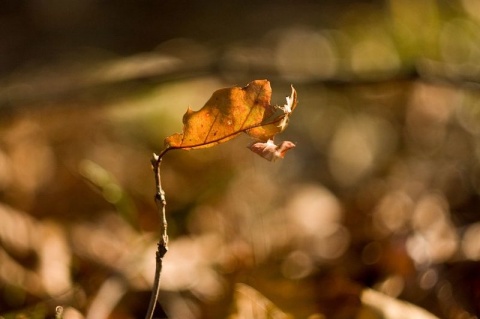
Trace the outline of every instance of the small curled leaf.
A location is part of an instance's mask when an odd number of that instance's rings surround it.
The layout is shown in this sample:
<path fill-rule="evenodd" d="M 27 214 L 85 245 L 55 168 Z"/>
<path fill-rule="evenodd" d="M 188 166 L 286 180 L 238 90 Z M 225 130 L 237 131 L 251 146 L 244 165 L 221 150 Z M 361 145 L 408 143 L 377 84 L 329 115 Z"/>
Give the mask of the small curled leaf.
<path fill-rule="evenodd" d="M 270 161 L 274 161 L 280 158 L 284 158 L 285 153 L 296 146 L 293 142 L 287 141 L 283 141 L 280 145 L 276 145 L 273 140 L 269 140 L 265 143 L 261 142 L 257 142 L 250 145 L 249 149 L 253 151 L 253 152 Z"/>

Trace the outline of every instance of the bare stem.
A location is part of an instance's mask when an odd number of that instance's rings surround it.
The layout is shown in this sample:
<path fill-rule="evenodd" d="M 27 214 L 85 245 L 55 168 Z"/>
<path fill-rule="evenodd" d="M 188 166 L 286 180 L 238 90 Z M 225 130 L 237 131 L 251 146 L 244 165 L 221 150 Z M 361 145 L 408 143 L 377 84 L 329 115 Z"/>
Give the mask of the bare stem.
<path fill-rule="evenodd" d="M 145 319 L 152 319 L 157 302 L 160 288 L 160 277 L 162 269 L 163 259 L 164 256 L 168 250 L 168 241 L 166 213 L 165 212 L 166 202 L 165 193 L 162 188 L 161 183 L 160 164 L 161 166 L 162 156 L 169 150 L 167 149 L 159 153 L 161 155 L 153 154 L 151 161 L 155 179 L 156 191 L 154 198 L 158 211 L 161 222 L 160 232 L 161 236 L 157 246 L 158 246 L 156 254 L 156 267 L 154 281 L 148 310 Z"/>

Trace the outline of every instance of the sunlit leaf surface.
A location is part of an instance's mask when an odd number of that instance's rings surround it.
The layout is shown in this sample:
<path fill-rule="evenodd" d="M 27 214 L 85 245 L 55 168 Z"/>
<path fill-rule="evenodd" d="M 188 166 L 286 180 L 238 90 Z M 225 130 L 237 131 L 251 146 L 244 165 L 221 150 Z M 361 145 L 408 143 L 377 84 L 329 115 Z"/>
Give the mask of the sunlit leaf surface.
<path fill-rule="evenodd" d="M 243 132 L 258 140 L 266 142 L 285 129 L 288 117 L 297 105 L 296 93 L 292 86 L 292 95 L 287 98 L 287 104 L 283 107 L 274 106 L 270 104 L 272 92 L 269 80 L 254 80 L 244 87 L 236 87 L 221 89 L 214 92 L 212 96 L 200 110 L 194 111 L 189 108 L 183 118 L 184 127 L 182 133 L 175 134 L 166 138 L 165 143 L 166 147 L 173 149 L 178 148 L 187 150 L 210 147 L 229 140 Z"/>

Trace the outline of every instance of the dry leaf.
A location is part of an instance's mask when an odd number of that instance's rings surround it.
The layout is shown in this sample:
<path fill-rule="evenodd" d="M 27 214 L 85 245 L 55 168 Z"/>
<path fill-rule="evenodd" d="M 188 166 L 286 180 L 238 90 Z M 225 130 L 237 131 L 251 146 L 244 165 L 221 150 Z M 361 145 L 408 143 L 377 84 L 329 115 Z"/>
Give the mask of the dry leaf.
<path fill-rule="evenodd" d="M 273 140 L 269 140 L 265 143 L 261 142 L 257 142 L 250 145 L 249 148 L 251 150 L 267 160 L 274 161 L 280 158 L 284 158 L 286 152 L 291 149 L 295 147 L 295 143 L 288 141 L 283 141 L 280 145 L 276 145 Z"/>
<path fill-rule="evenodd" d="M 285 129 L 289 116 L 295 108 L 297 104 L 296 92 L 292 86 L 292 94 L 287 98 L 287 104 L 282 107 L 270 105 L 272 91 L 269 80 L 254 80 L 244 87 L 236 87 L 221 89 L 214 92 L 212 96 L 200 110 L 194 111 L 189 108 L 183 118 L 183 132 L 172 135 L 165 139 L 165 145 L 167 149 L 182 149 L 189 150 L 210 147 L 229 140 L 243 132 L 260 141 L 266 142 Z"/>
<path fill-rule="evenodd" d="M 285 313 L 281 310 L 272 302 L 255 289 L 245 284 L 237 284 L 235 288 L 234 302 L 235 306 L 235 310 L 233 314 L 229 316 L 229 319 L 292 319 L 291 315 Z"/>

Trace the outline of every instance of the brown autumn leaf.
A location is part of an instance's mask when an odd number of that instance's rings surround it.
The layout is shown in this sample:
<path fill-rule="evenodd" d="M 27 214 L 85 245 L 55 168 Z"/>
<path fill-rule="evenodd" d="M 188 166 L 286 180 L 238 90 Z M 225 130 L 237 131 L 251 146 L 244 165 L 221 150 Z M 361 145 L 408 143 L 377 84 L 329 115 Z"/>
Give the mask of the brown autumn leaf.
<path fill-rule="evenodd" d="M 196 112 L 189 108 L 183 118 L 183 132 L 174 134 L 165 139 L 165 145 L 167 149 L 180 149 L 189 150 L 210 147 L 228 141 L 243 132 L 260 141 L 266 142 L 285 129 L 289 116 L 297 105 L 296 90 L 292 87 L 292 94 L 287 98 L 287 103 L 283 107 L 270 105 L 272 91 L 269 80 L 254 80 L 243 88 L 239 87 L 226 88 L 215 91 L 211 97 L 201 109 Z"/>
<path fill-rule="evenodd" d="M 280 158 L 284 158 L 286 152 L 295 147 L 295 143 L 288 141 L 284 141 L 279 145 L 274 144 L 273 140 L 269 140 L 266 142 L 256 142 L 250 145 L 248 148 L 265 159 L 270 161 L 274 161 Z"/>

